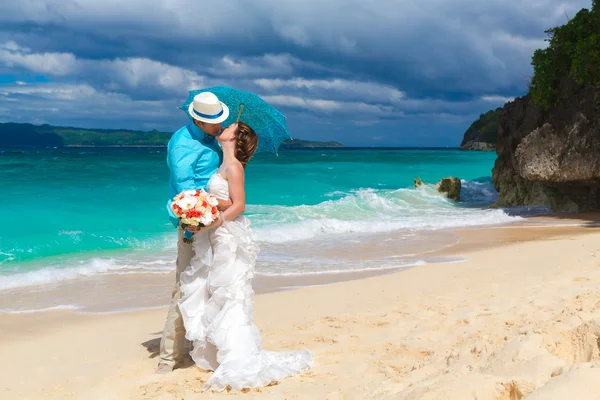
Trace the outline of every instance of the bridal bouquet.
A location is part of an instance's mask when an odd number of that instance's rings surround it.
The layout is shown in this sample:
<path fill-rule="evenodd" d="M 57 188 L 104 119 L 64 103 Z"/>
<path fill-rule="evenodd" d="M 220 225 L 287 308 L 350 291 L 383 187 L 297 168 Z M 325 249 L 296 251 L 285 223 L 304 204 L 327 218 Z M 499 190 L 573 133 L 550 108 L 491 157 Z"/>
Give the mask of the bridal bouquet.
<path fill-rule="evenodd" d="M 203 190 L 184 190 L 173 198 L 171 208 L 175 215 L 179 218 L 184 229 L 188 226 L 193 226 L 197 228 L 205 227 L 210 225 L 219 218 L 219 212 L 217 208 L 218 202 L 217 198 Z M 184 242 L 191 244 L 193 232 L 185 230 Z"/>

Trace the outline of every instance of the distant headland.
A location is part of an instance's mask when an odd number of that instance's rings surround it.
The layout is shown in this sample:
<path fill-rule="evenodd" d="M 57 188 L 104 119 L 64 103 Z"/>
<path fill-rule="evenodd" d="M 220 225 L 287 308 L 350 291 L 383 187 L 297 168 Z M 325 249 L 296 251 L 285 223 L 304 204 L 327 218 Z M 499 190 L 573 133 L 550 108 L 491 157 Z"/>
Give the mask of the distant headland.
<path fill-rule="evenodd" d="M 71 127 L 63 127 L 47 125 L 36 125 L 25 123 L 0 123 L 0 147 L 11 148 L 37 148 L 60 147 L 165 147 L 173 133 L 155 130 L 147 131 L 142 131 L 122 129 L 91 129 Z M 342 144 L 332 141 L 324 142 L 301 140 L 296 139 L 284 141 L 279 150 L 310 148 L 342 148 Z"/>

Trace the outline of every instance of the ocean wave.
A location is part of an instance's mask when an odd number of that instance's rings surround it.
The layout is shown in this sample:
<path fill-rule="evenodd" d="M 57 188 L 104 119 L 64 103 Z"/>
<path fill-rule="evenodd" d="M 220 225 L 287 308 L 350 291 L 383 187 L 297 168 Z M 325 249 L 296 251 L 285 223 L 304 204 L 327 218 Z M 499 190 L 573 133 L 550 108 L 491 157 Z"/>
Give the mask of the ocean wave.
<path fill-rule="evenodd" d="M 427 262 L 421 260 L 410 263 L 391 265 L 359 268 L 343 269 L 326 269 L 306 271 L 292 271 L 288 272 L 264 271 L 260 271 L 256 272 L 256 275 L 270 277 L 298 277 L 303 276 L 326 275 L 351 274 L 355 273 L 379 271 L 396 270 L 406 269 L 412 267 L 426 265 Z"/>
<path fill-rule="evenodd" d="M 45 312 L 49 311 L 66 310 L 77 310 L 81 307 L 74 305 L 60 305 L 51 307 L 34 309 L 19 310 L 5 309 L 0 309 L 0 313 L 11 314 L 27 314 Z"/>
<path fill-rule="evenodd" d="M 430 230 L 491 225 L 514 222 L 522 218 L 518 215 L 510 215 L 502 209 L 481 209 L 481 207 L 493 203 L 498 198 L 490 180 L 465 181 L 461 193 L 464 201 L 457 204 L 439 193 L 432 185 L 426 185 L 416 189 L 412 188 L 393 190 L 359 189 L 336 200 L 330 200 L 314 205 L 306 205 L 290 207 L 280 206 L 249 206 L 250 217 L 258 240 L 267 243 L 282 243 L 312 239 L 319 236 L 352 233 L 376 233 L 401 230 Z"/>
<path fill-rule="evenodd" d="M 413 261 L 402 264 L 403 263 L 390 264 L 358 268 L 340 269 L 328 269 L 305 271 L 292 271 L 288 272 L 280 271 L 260 271 L 255 274 L 259 276 L 272 277 L 291 277 L 314 276 L 330 275 L 349 274 L 384 271 L 398 271 L 429 264 L 449 264 L 465 262 L 467 259 L 457 258 L 439 260 L 434 262 L 430 261 L 420 260 Z"/>
<path fill-rule="evenodd" d="M 154 262 L 131 262 L 134 260 L 110 258 L 94 258 L 85 262 L 85 265 L 61 268 L 52 266 L 30 271 L 8 275 L 0 276 L 0 290 L 14 289 L 17 288 L 50 284 L 62 281 L 97 275 L 116 274 L 123 275 L 143 273 L 158 274 L 164 274 L 173 270 L 174 261 L 169 262 L 160 260 L 162 267 L 152 266 Z"/>
<path fill-rule="evenodd" d="M 365 188 L 346 193 L 334 192 L 329 200 L 313 205 L 287 206 L 259 205 L 248 205 L 248 212 L 256 237 L 265 250 L 261 259 L 264 268 L 257 273 L 327 274 L 351 272 L 342 267 L 346 262 L 332 261 L 335 265 L 327 265 L 326 257 L 319 257 L 305 264 L 314 266 L 310 272 L 290 266 L 278 271 L 279 260 L 270 260 L 274 246 L 285 252 L 285 243 L 306 241 L 303 246 L 312 246 L 310 240 L 318 239 L 321 244 L 325 241 L 334 248 L 338 240 L 351 241 L 359 234 L 364 235 L 400 231 L 403 238 L 403 250 L 423 237 L 424 231 L 511 223 L 522 219 L 517 215 L 510 215 L 500 209 L 482 209 L 481 206 L 493 202 L 497 196 L 489 179 L 463 182 L 462 196 L 465 202 L 457 204 L 440 195 L 431 184 L 418 188 L 405 188 L 393 190 Z M 163 234 L 146 238 L 118 237 L 101 236 L 102 240 L 122 244 L 125 248 L 117 249 L 122 253 L 102 256 L 79 253 L 77 259 L 49 261 L 35 269 L 0 276 L 0 290 L 48 284 L 96 275 L 149 273 L 164 274 L 174 270 L 176 237 L 173 229 Z M 61 237 L 76 241 L 94 235 L 75 230 L 69 231 L 61 231 Z M 370 263 L 363 265 L 369 269 L 393 268 L 404 267 L 396 262 L 387 264 L 374 266 Z M 15 257 L 12 253 L 0 253 L 0 263 Z"/>
<path fill-rule="evenodd" d="M 61 230 L 60 232 L 59 230 L 59 235 L 63 235 L 76 236 L 84 233 L 80 230 L 70 231 Z"/>
<path fill-rule="evenodd" d="M 496 202 L 498 198 L 498 194 L 493 185 L 491 178 L 482 178 L 470 181 L 464 180 L 461 181 L 461 201 L 473 206 L 480 205 L 488 205 Z"/>
<path fill-rule="evenodd" d="M 1 265 L 5 262 L 9 262 L 14 260 L 15 259 L 15 255 L 11 253 L 8 253 L 0 251 L 0 265 Z"/>

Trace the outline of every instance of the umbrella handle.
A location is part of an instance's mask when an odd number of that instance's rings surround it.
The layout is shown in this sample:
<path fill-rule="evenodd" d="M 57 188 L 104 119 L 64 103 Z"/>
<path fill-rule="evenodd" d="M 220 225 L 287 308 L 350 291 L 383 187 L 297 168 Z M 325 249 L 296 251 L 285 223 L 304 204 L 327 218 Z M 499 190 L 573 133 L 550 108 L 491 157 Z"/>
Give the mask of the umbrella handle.
<path fill-rule="evenodd" d="M 244 108 L 244 104 L 241 104 L 240 107 L 237 118 L 236 123 L 239 122 L 240 118 Z"/>

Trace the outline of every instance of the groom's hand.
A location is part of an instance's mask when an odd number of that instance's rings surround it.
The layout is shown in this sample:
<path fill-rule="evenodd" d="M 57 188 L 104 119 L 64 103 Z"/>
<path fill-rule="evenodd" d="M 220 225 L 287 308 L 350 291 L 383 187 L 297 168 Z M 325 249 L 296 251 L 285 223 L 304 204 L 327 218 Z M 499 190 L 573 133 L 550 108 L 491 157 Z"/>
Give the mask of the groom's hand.
<path fill-rule="evenodd" d="M 218 201 L 217 209 L 222 212 L 226 210 L 232 205 L 232 201 L 229 199 L 225 200 L 217 199 Z"/>

